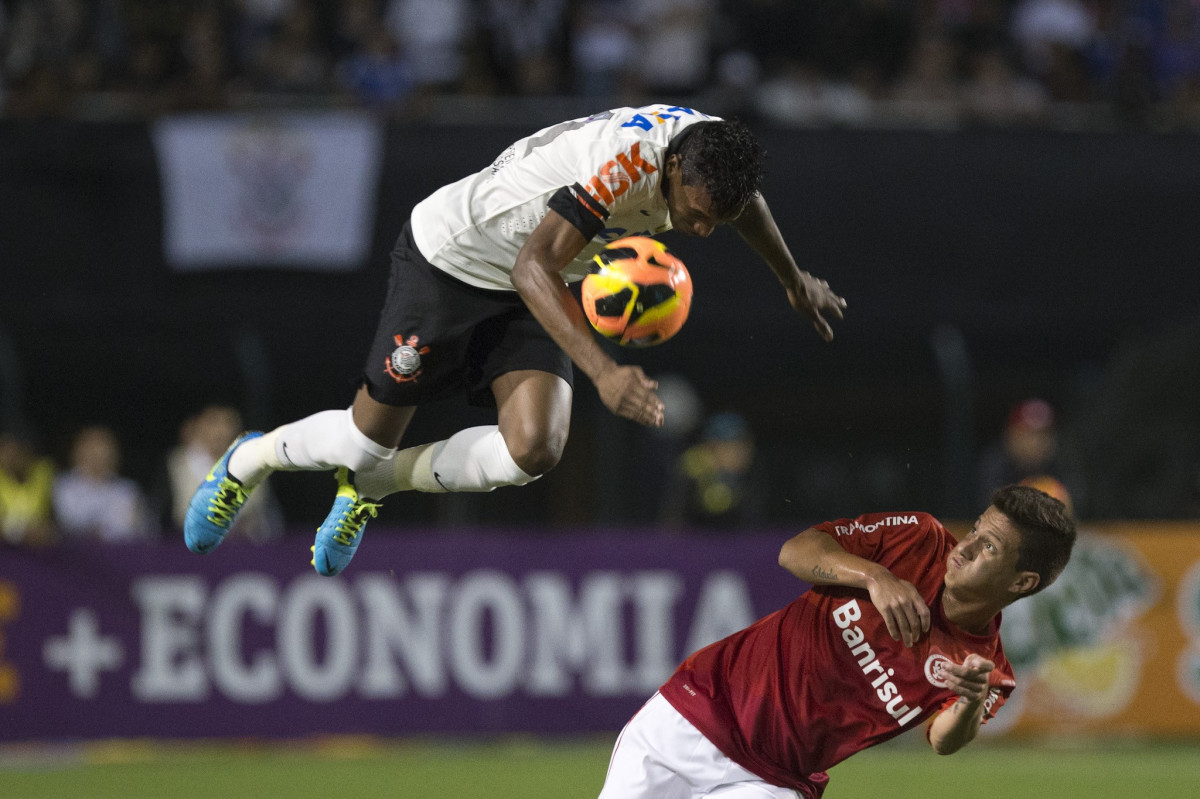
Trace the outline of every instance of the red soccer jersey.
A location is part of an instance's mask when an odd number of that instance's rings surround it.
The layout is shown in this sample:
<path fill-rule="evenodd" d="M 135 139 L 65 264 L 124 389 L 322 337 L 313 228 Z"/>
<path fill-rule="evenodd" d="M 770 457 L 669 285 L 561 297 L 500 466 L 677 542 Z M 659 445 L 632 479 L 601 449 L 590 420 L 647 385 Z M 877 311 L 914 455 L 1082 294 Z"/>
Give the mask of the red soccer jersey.
<path fill-rule="evenodd" d="M 998 616 L 988 635 L 970 635 L 944 619 L 940 602 L 948 554 L 957 543 L 943 525 L 927 513 L 871 514 L 817 525 L 849 552 L 885 566 L 899 578 L 913 582 L 931 609 L 931 629 L 911 649 L 892 639 L 865 590 L 831 586 L 815 586 L 788 605 L 744 629 L 689 656 L 660 690 L 669 702 L 728 757 L 770 783 L 791 788 L 812 799 L 820 796 L 828 780 L 826 770 L 849 756 L 916 726 L 958 698 L 941 680 L 941 669 L 947 662 L 961 663 L 972 652 L 995 662 L 984 718 L 992 716 L 1015 687 L 1014 675 L 1001 647 Z"/>

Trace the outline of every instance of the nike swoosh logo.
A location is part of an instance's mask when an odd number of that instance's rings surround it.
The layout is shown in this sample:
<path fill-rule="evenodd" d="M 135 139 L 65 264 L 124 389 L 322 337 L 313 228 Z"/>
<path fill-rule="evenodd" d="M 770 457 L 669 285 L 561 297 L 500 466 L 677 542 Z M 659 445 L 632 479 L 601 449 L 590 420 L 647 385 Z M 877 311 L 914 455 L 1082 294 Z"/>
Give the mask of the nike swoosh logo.
<path fill-rule="evenodd" d="M 287 446 L 286 442 L 281 442 L 281 452 L 282 458 L 288 462 L 289 464 L 294 465 L 289 456 L 287 450 Z"/>
<path fill-rule="evenodd" d="M 451 491 L 442 481 L 439 474 L 435 471 L 433 474 L 434 479 L 445 491 Z"/>

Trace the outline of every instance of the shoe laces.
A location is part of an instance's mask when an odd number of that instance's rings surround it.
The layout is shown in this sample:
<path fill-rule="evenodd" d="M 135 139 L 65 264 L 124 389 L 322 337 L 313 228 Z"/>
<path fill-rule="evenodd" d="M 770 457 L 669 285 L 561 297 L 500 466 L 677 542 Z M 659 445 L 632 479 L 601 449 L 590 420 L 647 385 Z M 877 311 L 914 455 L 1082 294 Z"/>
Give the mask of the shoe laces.
<path fill-rule="evenodd" d="M 377 516 L 381 504 L 362 501 L 355 501 L 341 516 L 335 530 L 334 540 L 343 545 L 350 545 L 353 541 L 358 536 L 369 519 Z"/>
<path fill-rule="evenodd" d="M 228 478 L 224 478 L 219 482 L 217 490 L 208 506 L 208 519 L 214 523 L 224 527 L 230 526 L 239 509 L 245 502 L 248 495 L 242 486 Z"/>

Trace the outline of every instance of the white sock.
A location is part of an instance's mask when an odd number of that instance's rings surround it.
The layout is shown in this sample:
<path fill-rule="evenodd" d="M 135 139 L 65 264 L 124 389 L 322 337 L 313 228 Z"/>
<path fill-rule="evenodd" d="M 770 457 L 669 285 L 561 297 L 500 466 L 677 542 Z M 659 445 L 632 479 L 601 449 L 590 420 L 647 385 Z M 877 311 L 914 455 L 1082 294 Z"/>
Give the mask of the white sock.
<path fill-rule="evenodd" d="M 230 459 L 229 471 L 247 486 L 254 486 L 274 470 L 293 471 L 320 471 L 345 466 L 356 473 L 390 465 L 397 451 L 377 443 L 360 431 L 354 424 L 351 409 L 324 411 L 278 428 L 260 438 L 247 441 L 236 449 Z M 374 499 L 380 498 L 362 490 L 355 481 L 361 496 Z"/>
<path fill-rule="evenodd" d="M 514 461 L 496 425 L 470 428 L 459 432 L 446 440 L 400 450 L 389 464 L 379 464 L 356 474 L 356 486 L 361 494 L 377 499 L 396 491 L 413 490 L 433 493 L 456 492 L 489 492 L 500 486 L 528 484 L 539 477 L 525 473 Z"/>
<path fill-rule="evenodd" d="M 245 441 L 236 448 L 230 458 L 228 465 L 228 472 L 248 489 L 257 485 L 273 471 L 280 468 L 274 453 L 274 441 L 278 434 L 279 428 L 256 438 Z"/>

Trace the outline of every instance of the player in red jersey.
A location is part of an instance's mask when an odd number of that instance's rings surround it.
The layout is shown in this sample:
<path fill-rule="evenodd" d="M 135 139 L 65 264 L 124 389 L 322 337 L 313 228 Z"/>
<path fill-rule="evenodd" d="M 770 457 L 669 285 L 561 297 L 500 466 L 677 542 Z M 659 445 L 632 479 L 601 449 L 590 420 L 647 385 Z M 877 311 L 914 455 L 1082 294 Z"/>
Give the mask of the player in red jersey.
<path fill-rule="evenodd" d="M 935 517 L 922 513 L 873 514 L 816 525 L 784 543 L 779 565 L 814 586 L 790 604 L 742 630 L 691 655 L 629 723 L 616 743 L 601 799 L 688 799 L 694 796 L 819 798 L 828 780 L 826 770 L 851 755 L 933 719 L 926 730 L 930 744 L 939 754 L 951 754 L 971 741 L 985 719 L 995 714 L 1017 684 L 999 637 L 1002 608 L 1049 585 L 1065 566 L 1075 539 L 1075 526 L 1061 502 L 1029 486 L 1002 487 L 966 537 L 958 543 Z"/>

